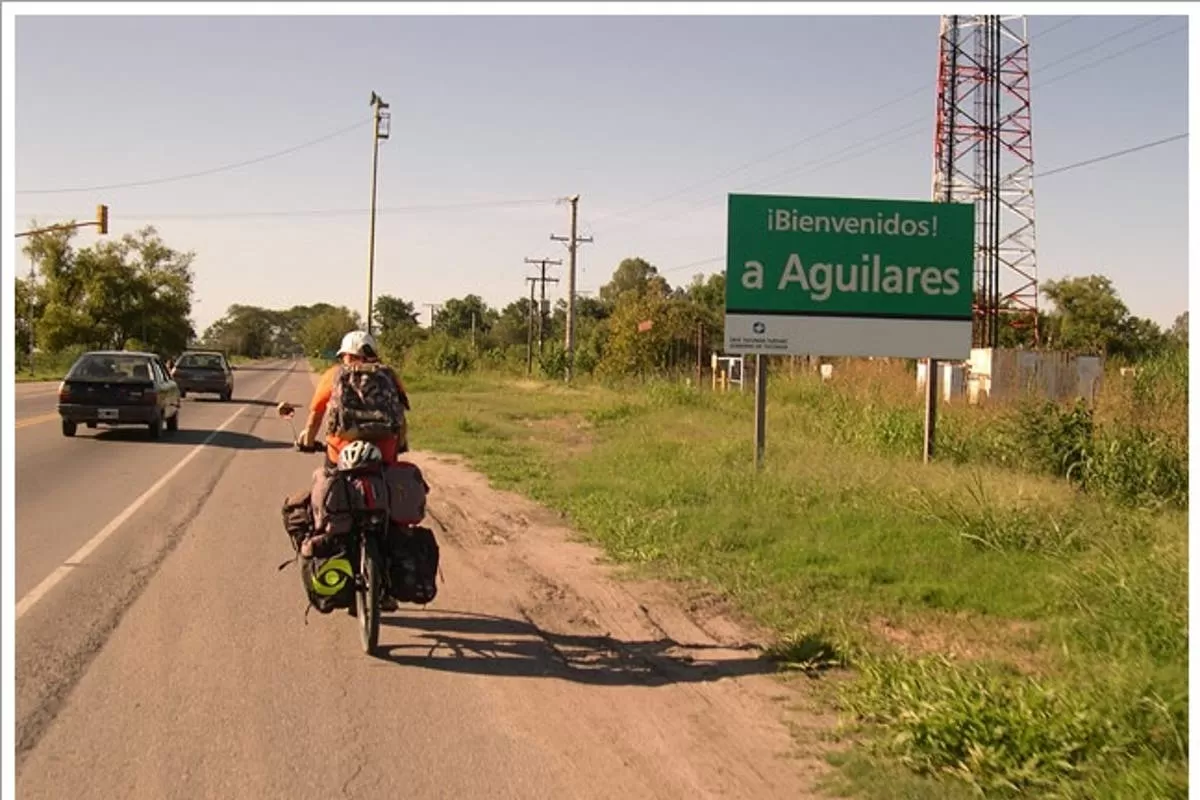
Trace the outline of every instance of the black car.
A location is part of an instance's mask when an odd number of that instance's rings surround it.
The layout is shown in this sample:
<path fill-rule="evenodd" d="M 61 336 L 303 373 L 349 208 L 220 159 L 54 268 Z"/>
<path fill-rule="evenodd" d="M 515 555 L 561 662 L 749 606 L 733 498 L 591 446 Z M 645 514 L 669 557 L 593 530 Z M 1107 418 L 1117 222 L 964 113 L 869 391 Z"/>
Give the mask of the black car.
<path fill-rule="evenodd" d="M 234 387 L 233 368 L 221 351 L 196 351 L 185 351 L 178 357 L 171 375 L 178 385 L 182 396 L 186 397 L 188 392 L 217 394 L 223 402 L 231 400 Z"/>
<path fill-rule="evenodd" d="M 151 353 L 123 351 L 96 351 L 83 354 L 71 368 L 60 385 L 58 403 L 63 435 L 69 437 L 74 436 L 80 423 L 94 429 L 97 425 L 114 426 L 142 425 L 147 427 L 152 439 L 158 438 L 164 426 L 171 432 L 179 429 L 180 391 L 157 355 Z"/>

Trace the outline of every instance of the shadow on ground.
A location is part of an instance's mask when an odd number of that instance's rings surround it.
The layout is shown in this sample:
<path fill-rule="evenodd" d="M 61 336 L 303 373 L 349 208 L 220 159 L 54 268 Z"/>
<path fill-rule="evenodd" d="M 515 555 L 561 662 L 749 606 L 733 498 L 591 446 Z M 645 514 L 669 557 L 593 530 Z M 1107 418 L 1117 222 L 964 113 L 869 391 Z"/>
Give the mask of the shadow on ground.
<path fill-rule="evenodd" d="M 294 445 L 289 441 L 279 441 L 265 440 L 255 435 L 226 430 L 213 435 L 213 430 L 183 429 L 174 432 L 163 431 L 158 440 L 150 440 L 147 429 L 143 427 L 124 427 L 113 429 L 102 429 L 91 431 L 81 427 L 78 434 L 80 438 L 109 443 L 135 443 L 161 445 L 179 445 L 196 446 L 204 443 L 212 436 L 212 440 L 207 442 L 208 446 L 238 450 L 262 450 L 291 449 Z M 84 433 L 95 433 L 91 437 Z"/>
<path fill-rule="evenodd" d="M 235 396 L 228 401 L 221 401 L 217 395 L 196 395 L 190 392 L 183 402 L 188 403 L 223 405 L 232 407 L 243 406 L 275 407 L 277 405 L 276 401 L 263 399 L 239 398 Z"/>
<path fill-rule="evenodd" d="M 400 665 L 468 674 L 515 677 L 553 677 L 587 684 L 617 686 L 627 685 L 652 686 L 711 681 L 741 676 L 774 673 L 778 668 L 752 644 L 736 648 L 686 644 L 667 639 L 643 641 L 624 641 L 605 635 L 555 634 L 522 620 L 439 609 L 428 611 L 408 609 L 382 616 L 381 624 L 413 633 L 404 644 L 381 644 L 381 659 Z"/>
<path fill-rule="evenodd" d="M 284 363 L 275 365 L 238 365 L 234 372 L 278 373 L 279 372 L 285 372 L 298 368 L 293 364 L 298 362 L 285 361 Z"/>

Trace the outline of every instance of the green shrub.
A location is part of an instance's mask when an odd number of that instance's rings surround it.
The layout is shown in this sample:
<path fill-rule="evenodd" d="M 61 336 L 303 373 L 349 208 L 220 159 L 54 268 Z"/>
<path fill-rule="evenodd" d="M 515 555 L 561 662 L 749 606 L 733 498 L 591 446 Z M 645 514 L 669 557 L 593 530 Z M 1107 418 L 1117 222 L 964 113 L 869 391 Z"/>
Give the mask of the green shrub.
<path fill-rule="evenodd" d="M 1075 685 L 1061 681 L 1041 682 L 994 665 L 953 663 L 941 657 L 911 659 L 893 656 L 867 659 L 858 664 L 859 676 L 842 694 L 843 706 L 867 725 L 887 731 L 871 743 L 920 774 L 954 776 L 993 796 L 1060 796 L 1077 793 L 1089 784 L 1108 782 L 1119 765 L 1142 760 L 1179 764 L 1186 761 L 1186 704 L 1166 702 L 1145 684 Z"/>
<path fill-rule="evenodd" d="M 475 366 L 476 358 L 467 342 L 441 334 L 434 334 L 410 349 L 410 359 L 418 368 L 446 375 L 460 375 L 471 371 Z"/>

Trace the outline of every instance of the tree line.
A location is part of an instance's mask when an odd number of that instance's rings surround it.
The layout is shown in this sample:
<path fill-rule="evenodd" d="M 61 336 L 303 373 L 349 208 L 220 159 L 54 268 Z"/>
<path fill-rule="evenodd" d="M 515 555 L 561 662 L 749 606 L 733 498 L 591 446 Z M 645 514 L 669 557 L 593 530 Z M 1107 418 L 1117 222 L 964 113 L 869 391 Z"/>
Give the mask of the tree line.
<path fill-rule="evenodd" d="M 319 303 L 276 310 L 237 303 L 198 337 L 191 321 L 194 253 L 177 251 L 165 245 L 152 226 L 131 235 L 77 249 L 71 246 L 73 231 L 55 231 L 29 237 L 23 251 L 36 267 L 34 275 L 16 279 L 16 340 L 19 369 L 35 344 L 42 353 L 103 348 L 148 349 L 168 356 L 198 343 L 252 358 L 302 355 L 316 357 L 332 355 L 345 332 L 362 327 L 361 315 L 345 307 Z M 674 288 L 652 263 L 636 257 L 622 260 L 596 296 L 577 296 L 575 307 L 575 373 L 608 378 L 689 373 L 723 342 L 725 281 L 723 273 L 697 276 Z M 562 299 L 546 310 L 522 296 L 499 308 L 470 293 L 444 302 L 427 328 L 421 325 L 413 302 L 390 295 L 377 296 L 372 309 L 373 329 L 388 360 L 413 362 L 441 373 L 459 373 L 482 367 L 522 370 L 530 367 L 548 377 L 560 377 L 565 369 L 566 304 Z M 1134 363 L 1187 343 L 1187 311 L 1168 330 L 1131 314 L 1108 277 L 1092 275 L 1042 283 L 1041 291 L 1051 306 L 1038 312 L 1042 347 L 1101 354 Z M 1003 347 L 1032 347 L 1030 327 L 1001 326 Z"/>
<path fill-rule="evenodd" d="M 34 266 L 31 274 L 17 278 L 15 288 L 15 342 L 18 367 L 27 366 L 34 349 L 51 354 L 88 349 L 151 349 L 162 352 L 179 352 L 195 336 L 190 319 L 194 294 L 192 264 L 196 254 L 178 251 L 166 245 L 152 226 L 131 234 L 78 249 L 71 245 L 75 230 L 46 232 L 29 237 L 21 250 Z"/>
<path fill-rule="evenodd" d="M 595 296 L 578 296 L 576 301 L 575 372 L 608 378 L 692 373 L 698 362 L 706 368 L 710 352 L 720 351 L 724 333 L 725 275 L 695 276 L 685 285 L 672 287 L 655 266 L 640 257 L 624 259 Z M 531 366 L 546 377 L 561 377 L 565 369 L 566 302 L 560 299 L 551 309 L 538 309 L 537 302 L 521 296 L 502 307 L 493 307 L 476 294 L 445 300 L 428 327 L 421 327 L 413 302 L 385 294 L 375 301 L 373 325 L 386 358 L 395 362 L 408 361 L 442 373 L 461 373 L 480 367 L 520 370 Z M 1150 320 L 1132 315 L 1107 277 L 1094 275 L 1044 282 L 1041 290 L 1049 305 L 1037 314 L 1041 348 L 1100 354 L 1125 363 L 1137 363 L 1187 344 L 1188 312 L 1183 312 L 1166 331 Z M 354 315 L 346 309 L 325 308 L 284 341 L 298 341 L 308 355 L 332 352 Z M 237 305 L 209 331 L 244 331 L 260 317 L 285 319 L 320 307 L 305 307 L 277 313 Z M 1032 326 L 1001 326 L 1001 347 L 1033 348 Z M 227 343 L 233 349 L 237 350 L 236 334 Z"/>

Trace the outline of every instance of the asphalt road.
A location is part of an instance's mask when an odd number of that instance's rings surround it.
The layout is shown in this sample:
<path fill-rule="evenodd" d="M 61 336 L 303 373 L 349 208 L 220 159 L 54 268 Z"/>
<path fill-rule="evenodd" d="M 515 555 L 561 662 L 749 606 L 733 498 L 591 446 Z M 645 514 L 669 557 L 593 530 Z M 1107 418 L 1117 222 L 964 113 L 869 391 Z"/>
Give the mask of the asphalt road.
<path fill-rule="evenodd" d="M 280 500 L 307 483 L 319 458 L 290 450 L 291 428 L 272 414 L 277 399 L 306 404 L 314 381 L 303 362 L 287 362 L 240 369 L 233 403 L 185 400 L 179 432 L 152 443 L 142 431 L 86 431 L 65 439 L 52 415 L 53 389 L 18 391 L 16 447 L 16 690 L 17 796 L 21 798 L 287 798 L 296 796 L 516 798 L 807 797 L 819 767 L 813 758 L 797 757 L 777 700 L 781 690 L 758 659 L 720 621 L 697 622 L 679 612 L 672 599 L 613 583 L 588 549 L 522 499 L 500 494 L 462 466 L 417 453 L 432 485 L 431 522 L 442 543 L 445 584 L 429 609 L 409 606 L 384 618 L 382 658 L 370 659 L 359 648 L 356 622 L 344 612 L 308 615 L 297 568 L 276 569 L 291 554 L 280 521 Z"/>

